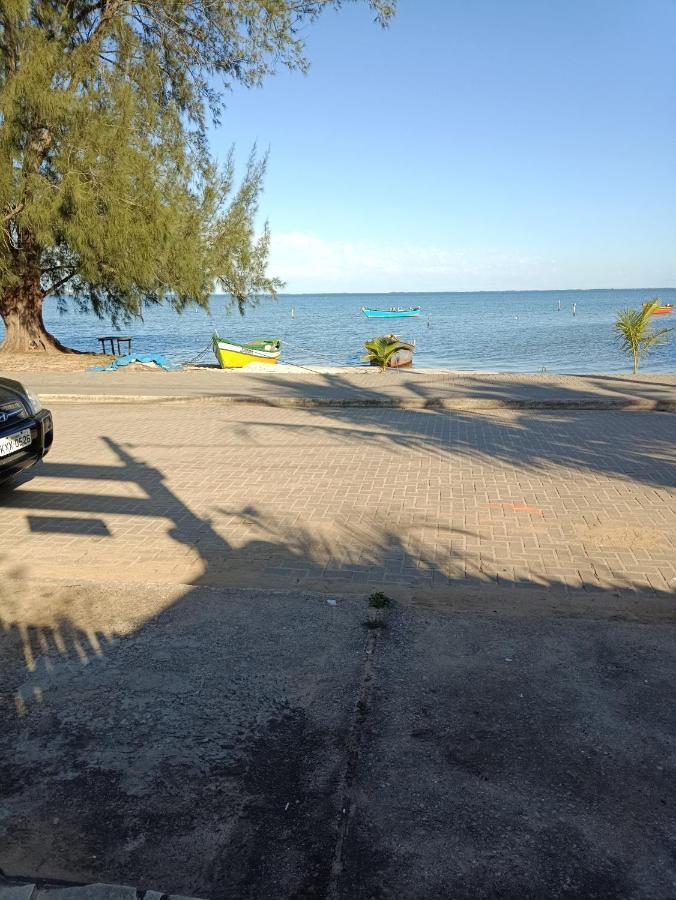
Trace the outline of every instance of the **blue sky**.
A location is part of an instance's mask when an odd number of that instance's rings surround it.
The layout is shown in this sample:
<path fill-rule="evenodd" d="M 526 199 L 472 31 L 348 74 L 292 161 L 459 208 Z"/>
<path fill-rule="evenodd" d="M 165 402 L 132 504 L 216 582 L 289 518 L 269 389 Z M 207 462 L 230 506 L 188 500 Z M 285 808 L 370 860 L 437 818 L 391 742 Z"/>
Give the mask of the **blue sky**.
<path fill-rule="evenodd" d="M 676 1 L 664 0 L 399 0 L 398 16 L 386 31 L 374 24 L 366 3 L 327 13 L 305 31 L 310 74 L 281 72 L 257 90 L 236 89 L 229 95 L 221 126 L 210 133 L 213 150 L 223 157 L 233 141 L 242 160 L 254 142 L 271 153 L 261 211 L 273 230 L 271 269 L 287 281 L 289 291 L 483 290 L 676 286 Z"/>

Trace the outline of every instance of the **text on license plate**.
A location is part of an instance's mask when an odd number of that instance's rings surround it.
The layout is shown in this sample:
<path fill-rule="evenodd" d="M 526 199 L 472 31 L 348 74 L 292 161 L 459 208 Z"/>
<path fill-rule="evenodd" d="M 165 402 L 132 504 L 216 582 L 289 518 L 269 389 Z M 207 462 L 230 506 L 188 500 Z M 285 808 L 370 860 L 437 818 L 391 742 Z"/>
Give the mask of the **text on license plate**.
<path fill-rule="evenodd" d="M 26 429 L 7 437 L 0 437 L 0 457 L 7 456 L 31 444 L 31 434 L 30 429 Z"/>

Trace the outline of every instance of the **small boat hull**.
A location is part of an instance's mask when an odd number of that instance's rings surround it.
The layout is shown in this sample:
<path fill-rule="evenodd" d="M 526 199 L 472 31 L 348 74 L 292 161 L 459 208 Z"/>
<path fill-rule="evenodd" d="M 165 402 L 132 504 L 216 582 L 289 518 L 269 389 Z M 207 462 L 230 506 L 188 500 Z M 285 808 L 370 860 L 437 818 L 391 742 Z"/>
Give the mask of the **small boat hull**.
<path fill-rule="evenodd" d="M 408 367 L 413 364 L 413 355 L 416 348 L 416 344 L 415 340 L 411 342 L 402 341 L 394 335 L 384 336 L 386 340 L 392 340 L 396 345 L 396 347 L 387 360 L 387 368 L 399 368 Z M 379 366 L 378 358 L 370 358 L 369 363 L 372 366 Z"/>
<path fill-rule="evenodd" d="M 414 307 L 406 309 L 401 308 L 397 309 L 392 308 L 388 310 L 374 309 L 362 307 L 362 313 L 369 318 L 390 318 L 413 317 L 418 317 L 420 314 L 420 307 Z"/>
<path fill-rule="evenodd" d="M 666 305 L 664 306 L 658 307 L 652 311 L 652 315 L 662 315 L 671 314 L 673 310 L 673 305 Z"/>
<path fill-rule="evenodd" d="M 413 363 L 413 351 L 407 348 L 403 348 L 395 351 L 389 358 L 386 367 L 393 368 L 411 367 Z M 371 361 L 370 365 L 375 366 L 378 362 Z"/>
<path fill-rule="evenodd" d="M 281 351 L 281 342 L 277 339 L 259 339 L 246 344 L 241 344 L 214 336 L 213 341 L 214 352 L 221 368 L 240 368 L 255 363 L 260 363 L 272 365 L 277 364 Z"/>

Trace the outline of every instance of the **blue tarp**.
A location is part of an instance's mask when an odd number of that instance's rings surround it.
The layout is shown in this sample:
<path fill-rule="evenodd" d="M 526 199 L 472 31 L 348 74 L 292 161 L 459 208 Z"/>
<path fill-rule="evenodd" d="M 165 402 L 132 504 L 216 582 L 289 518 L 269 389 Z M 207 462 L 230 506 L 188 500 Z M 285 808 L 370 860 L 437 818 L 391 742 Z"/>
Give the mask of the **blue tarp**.
<path fill-rule="evenodd" d="M 88 369 L 90 371 L 114 371 L 121 367 L 126 366 L 134 362 L 145 363 L 154 363 L 160 368 L 169 371 L 176 371 L 181 369 L 181 366 L 170 362 L 166 357 L 161 354 L 127 354 L 116 359 L 107 366 L 95 366 Z"/>

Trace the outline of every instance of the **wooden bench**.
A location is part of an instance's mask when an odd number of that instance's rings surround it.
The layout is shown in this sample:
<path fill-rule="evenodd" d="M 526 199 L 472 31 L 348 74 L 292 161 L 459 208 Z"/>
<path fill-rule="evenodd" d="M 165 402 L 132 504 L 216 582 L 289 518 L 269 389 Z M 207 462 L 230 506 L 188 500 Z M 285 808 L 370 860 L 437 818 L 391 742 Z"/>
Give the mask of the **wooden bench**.
<path fill-rule="evenodd" d="M 121 344 L 126 344 L 127 348 L 126 352 L 129 353 L 131 352 L 132 337 L 126 336 L 120 336 L 115 335 L 111 336 L 107 336 L 99 337 L 98 340 L 101 344 L 101 349 L 102 353 L 106 353 L 106 345 L 109 341 L 111 354 L 115 356 L 115 344 L 117 344 L 117 354 L 118 356 L 122 355 Z"/>

